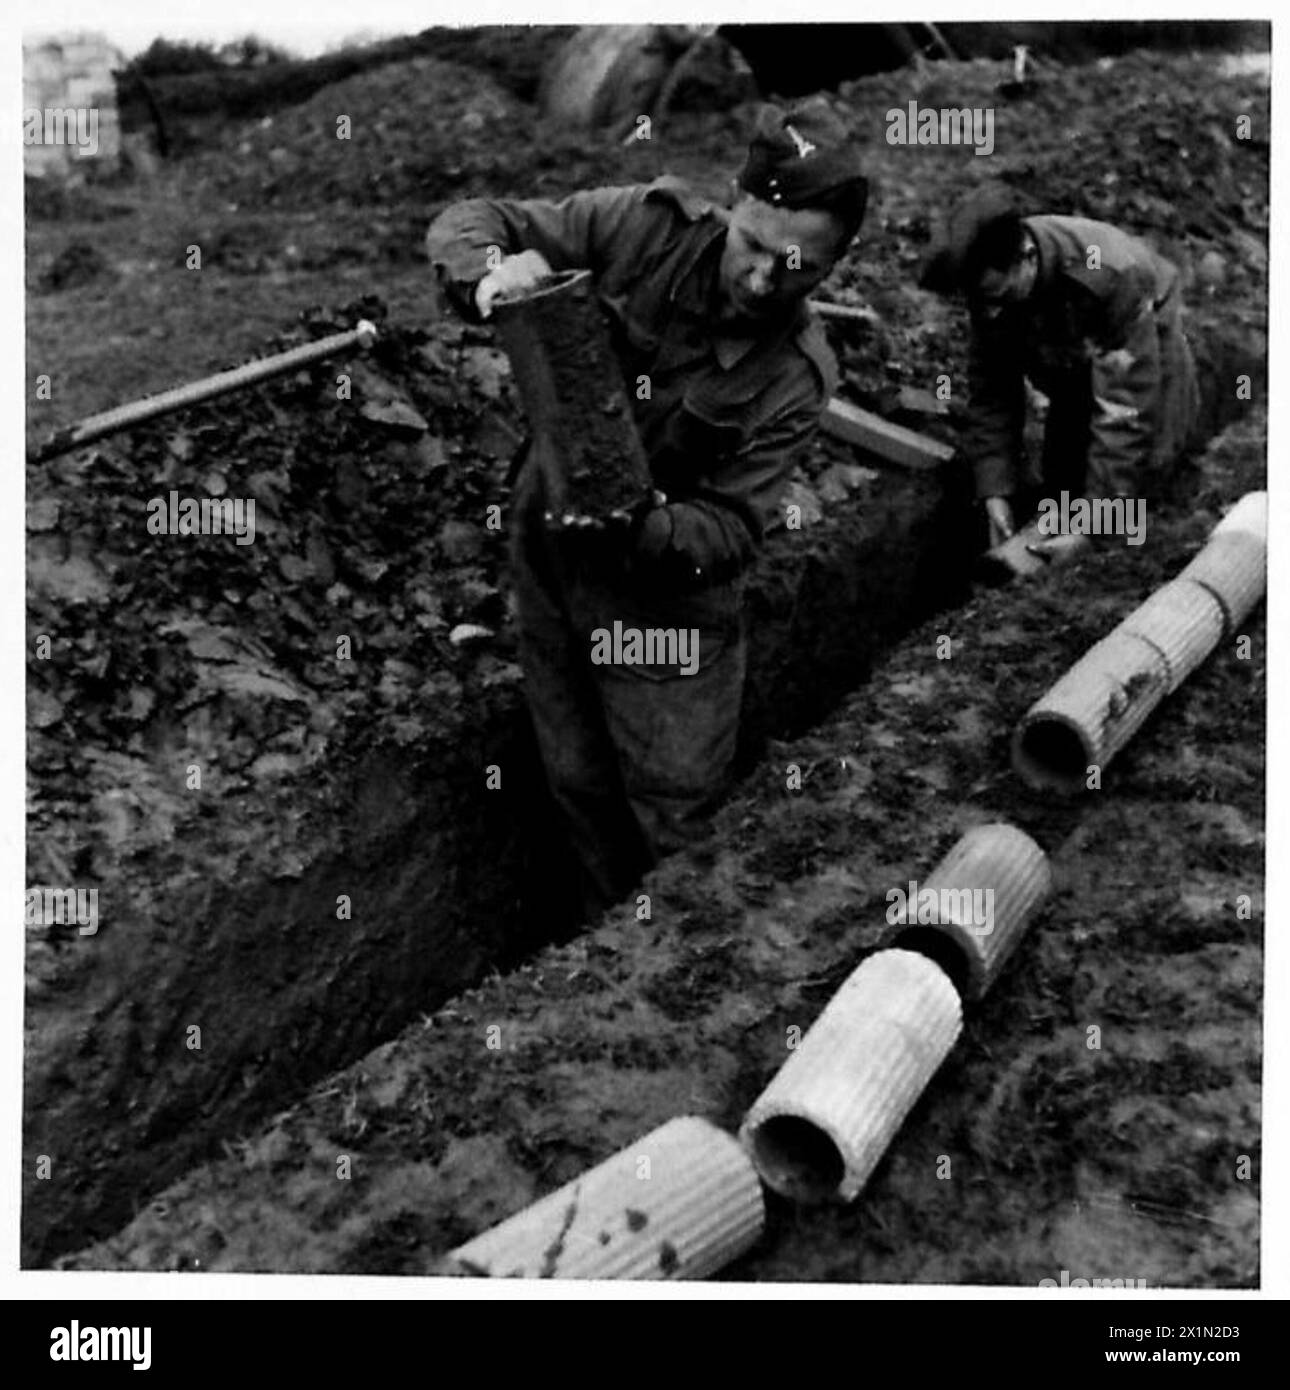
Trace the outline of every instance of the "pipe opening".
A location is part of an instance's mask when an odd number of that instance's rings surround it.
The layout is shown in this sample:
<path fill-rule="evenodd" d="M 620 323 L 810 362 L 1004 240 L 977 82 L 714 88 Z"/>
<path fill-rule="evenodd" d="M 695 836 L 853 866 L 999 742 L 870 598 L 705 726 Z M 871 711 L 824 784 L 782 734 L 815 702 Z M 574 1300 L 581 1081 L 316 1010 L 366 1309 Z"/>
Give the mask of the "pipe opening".
<path fill-rule="evenodd" d="M 933 962 L 947 975 L 961 998 L 967 993 L 972 974 L 970 957 L 964 947 L 947 932 L 924 926 L 906 926 L 890 943 L 891 949 L 902 949 L 917 952 Z"/>
<path fill-rule="evenodd" d="M 839 1149 L 824 1131 L 809 1121 L 797 1116 L 784 1115 L 771 1117 L 756 1127 L 752 1136 L 755 1161 L 767 1184 L 781 1194 L 801 1202 L 820 1203 L 835 1196 L 845 1174 L 845 1163 Z"/>
<path fill-rule="evenodd" d="M 1040 715 L 1022 729 L 1014 750 L 1014 765 L 1018 773 L 1032 786 L 1067 791 L 1077 791 L 1083 787 L 1089 763 L 1093 760 L 1092 752 L 1078 731 L 1062 720 Z"/>

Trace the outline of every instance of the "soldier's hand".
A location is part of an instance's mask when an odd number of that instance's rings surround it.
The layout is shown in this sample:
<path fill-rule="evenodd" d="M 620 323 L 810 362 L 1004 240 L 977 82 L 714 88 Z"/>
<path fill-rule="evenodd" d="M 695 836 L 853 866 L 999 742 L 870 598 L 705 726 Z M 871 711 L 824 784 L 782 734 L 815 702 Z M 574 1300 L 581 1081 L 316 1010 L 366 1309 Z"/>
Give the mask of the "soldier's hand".
<path fill-rule="evenodd" d="M 1044 538 L 1026 546 L 1027 551 L 1051 565 L 1060 565 L 1072 559 L 1090 542 L 1084 534 L 1061 534 Z"/>
<path fill-rule="evenodd" d="M 1003 496 L 991 496 L 983 500 L 989 526 L 989 540 L 988 545 L 991 550 L 1013 536 L 1015 530 L 1010 500 Z"/>
<path fill-rule="evenodd" d="M 655 540 L 653 521 L 665 523 L 661 545 L 665 545 L 671 534 L 671 524 L 664 507 L 667 500 L 664 494 L 655 489 L 635 506 L 596 516 L 548 511 L 544 516 L 548 529 L 556 534 L 566 555 L 589 571 L 602 574 L 622 574 L 651 549 L 645 542 Z"/>
<path fill-rule="evenodd" d="M 527 250 L 517 254 L 503 257 L 497 268 L 489 272 L 476 286 L 475 301 L 482 318 L 490 318 L 493 303 L 499 295 L 517 294 L 531 289 L 553 273 L 551 266 L 539 251 Z"/>
<path fill-rule="evenodd" d="M 659 514 L 658 509 L 667 506 L 667 496 L 655 487 L 635 506 L 612 511 L 603 516 L 581 515 L 570 512 L 561 514 L 550 510 L 544 514 L 547 528 L 577 537 L 598 537 L 607 536 L 619 541 L 639 533 L 651 518 Z"/>

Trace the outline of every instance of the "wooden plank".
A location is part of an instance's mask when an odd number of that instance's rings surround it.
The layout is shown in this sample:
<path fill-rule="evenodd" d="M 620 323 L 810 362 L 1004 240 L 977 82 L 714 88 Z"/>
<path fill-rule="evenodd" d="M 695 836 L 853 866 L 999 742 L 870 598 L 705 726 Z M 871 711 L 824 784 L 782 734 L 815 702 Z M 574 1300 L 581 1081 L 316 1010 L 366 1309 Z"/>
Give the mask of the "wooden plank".
<path fill-rule="evenodd" d="M 827 301 L 813 299 L 809 301 L 810 309 L 822 317 L 843 320 L 852 320 L 870 323 L 880 322 L 880 317 L 872 307 L 843 305 Z"/>
<path fill-rule="evenodd" d="M 1087 537 L 1083 538 L 1084 544 L 1052 551 L 1043 551 L 1043 543 L 1053 538 L 1040 530 L 1039 522 L 1035 519 L 1008 539 L 979 557 L 976 569 L 978 576 L 989 583 L 1005 583 L 1015 576 L 1026 577 L 1071 562 L 1082 554 L 1087 544 Z"/>
<path fill-rule="evenodd" d="M 952 446 L 892 423 L 880 416 L 834 397 L 826 406 L 821 417 L 822 428 L 835 437 L 864 449 L 888 461 L 911 469 L 922 470 L 934 469 L 952 459 L 955 451 Z"/>
<path fill-rule="evenodd" d="M 978 561 L 978 572 L 983 578 L 995 582 L 1005 582 L 1015 576 L 1025 576 L 1040 572 L 1050 567 L 1046 561 L 1028 548 L 1041 540 L 1037 522 L 1033 522 L 999 545 L 986 552 Z"/>

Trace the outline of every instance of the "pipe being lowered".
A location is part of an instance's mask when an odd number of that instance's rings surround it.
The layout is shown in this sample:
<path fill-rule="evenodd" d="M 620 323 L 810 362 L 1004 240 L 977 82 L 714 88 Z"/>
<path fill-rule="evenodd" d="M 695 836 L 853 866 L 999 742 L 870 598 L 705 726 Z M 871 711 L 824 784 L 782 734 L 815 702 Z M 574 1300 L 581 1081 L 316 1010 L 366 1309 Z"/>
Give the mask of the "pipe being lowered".
<path fill-rule="evenodd" d="M 1032 787 L 1073 793 L 1088 786 L 1092 769 L 1104 769 L 1162 701 L 1203 662 L 1225 634 L 1230 637 L 1265 592 L 1266 579 L 1267 494 L 1249 493 L 1215 526 L 1205 547 L 1182 571 L 1124 619 L 1110 634 L 1097 643 L 1024 715 L 1013 735 L 1012 752 L 1013 769 Z"/>
<path fill-rule="evenodd" d="M 648 461 L 640 440 L 603 313 L 594 294 L 589 270 L 554 273 L 532 290 L 495 301 L 493 320 L 508 354 L 538 453 L 550 511 L 565 524 L 606 519 L 616 512 L 629 512 L 650 495 L 651 479 Z"/>

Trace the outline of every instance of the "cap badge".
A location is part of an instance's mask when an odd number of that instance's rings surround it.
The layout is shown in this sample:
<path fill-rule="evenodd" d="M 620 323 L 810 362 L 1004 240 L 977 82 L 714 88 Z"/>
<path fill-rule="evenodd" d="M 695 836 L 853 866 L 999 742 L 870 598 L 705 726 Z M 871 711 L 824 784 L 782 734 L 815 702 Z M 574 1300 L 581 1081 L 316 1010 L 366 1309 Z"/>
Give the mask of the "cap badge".
<path fill-rule="evenodd" d="M 792 140 L 796 148 L 799 158 L 804 158 L 816 150 L 817 146 L 803 138 L 792 124 L 785 123 L 783 128 Z"/>

